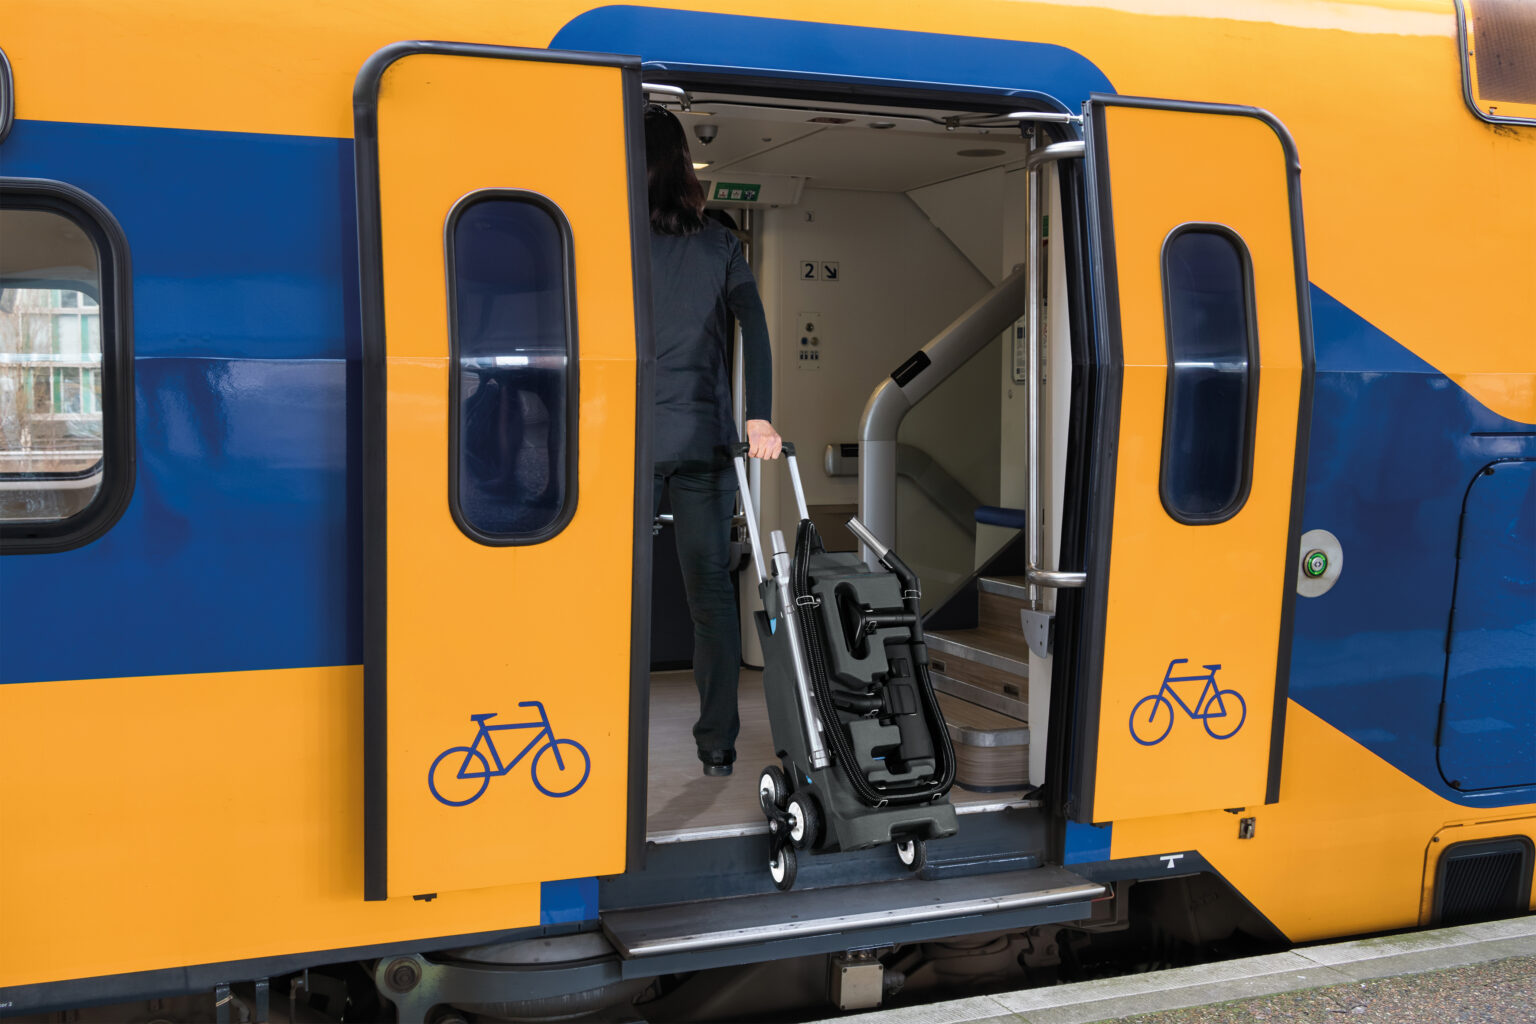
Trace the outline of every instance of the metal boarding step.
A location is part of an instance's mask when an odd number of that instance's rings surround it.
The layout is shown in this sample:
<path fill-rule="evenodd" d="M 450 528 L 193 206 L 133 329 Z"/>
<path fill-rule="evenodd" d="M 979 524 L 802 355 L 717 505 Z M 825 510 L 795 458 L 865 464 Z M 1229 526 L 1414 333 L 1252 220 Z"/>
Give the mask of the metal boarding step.
<path fill-rule="evenodd" d="M 1108 893 L 1105 887 L 1057 866 L 929 880 L 911 878 L 819 889 L 804 889 L 608 912 L 602 915 L 603 928 L 623 959 L 651 963 L 654 958 L 692 958 L 735 949 L 760 951 L 764 945 L 777 945 L 785 956 L 845 949 L 894 941 L 923 941 L 946 936 L 1087 918 L 1092 901 Z M 714 957 L 714 962 L 731 962 L 728 955 Z"/>

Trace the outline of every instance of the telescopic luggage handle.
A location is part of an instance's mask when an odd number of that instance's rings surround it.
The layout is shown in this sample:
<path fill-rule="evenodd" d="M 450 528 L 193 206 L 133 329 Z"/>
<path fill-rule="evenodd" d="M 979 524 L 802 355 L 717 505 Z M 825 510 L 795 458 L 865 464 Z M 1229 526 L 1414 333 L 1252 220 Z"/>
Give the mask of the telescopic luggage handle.
<path fill-rule="evenodd" d="M 806 733 L 807 751 L 812 768 L 819 770 L 830 764 L 830 757 L 823 734 L 823 724 L 817 712 L 810 675 L 802 650 L 800 614 L 791 583 L 791 559 L 781 531 L 775 530 L 772 534 L 775 585 L 778 592 L 778 615 L 794 678 L 794 690 Z M 746 466 L 750 445 L 736 442 L 730 448 L 745 506 L 746 518 L 760 589 L 764 594 L 766 612 L 769 579 Z M 783 442 L 780 449 L 786 458 L 794 486 L 801 522 L 808 520 L 809 516 L 792 442 Z"/>
<path fill-rule="evenodd" d="M 739 484 L 745 505 L 746 518 L 756 570 L 760 584 L 768 579 L 767 568 L 756 515 L 753 510 L 758 506 L 752 497 L 746 466 L 746 459 L 751 447 L 742 441 L 730 446 L 729 450 L 735 465 Z M 795 494 L 800 521 L 804 521 L 810 518 L 797 462 L 795 447 L 792 442 L 784 441 L 781 446 L 781 451 L 787 462 Z"/>

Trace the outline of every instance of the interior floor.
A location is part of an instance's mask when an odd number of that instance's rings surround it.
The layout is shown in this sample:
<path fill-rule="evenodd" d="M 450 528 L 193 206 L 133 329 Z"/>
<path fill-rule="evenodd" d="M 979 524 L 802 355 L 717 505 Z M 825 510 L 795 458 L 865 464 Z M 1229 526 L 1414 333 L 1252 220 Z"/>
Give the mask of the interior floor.
<path fill-rule="evenodd" d="M 691 670 L 652 673 L 650 692 L 649 759 L 647 831 L 650 841 L 675 841 L 767 830 L 757 800 L 757 780 L 762 768 L 776 761 L 762 689 L 762 672 L 745 668 L 740 676 L 739 703 L 741 730 L 737 743 L 736 772 L 725 778 L 703 776 L 690 729 L 698 714 L 698 695 Z M 949 797 L 960 811 L 1016 805 L 1023 799 L 1023 791 L 973 792 L 955 786 Z"/>

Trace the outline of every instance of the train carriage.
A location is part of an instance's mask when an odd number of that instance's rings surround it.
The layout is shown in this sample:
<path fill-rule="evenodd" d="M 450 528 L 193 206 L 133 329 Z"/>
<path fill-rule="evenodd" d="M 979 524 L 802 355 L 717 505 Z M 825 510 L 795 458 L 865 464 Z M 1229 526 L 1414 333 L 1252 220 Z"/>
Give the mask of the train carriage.
<path fill-rule="evenodd" d="M 0 24 L 0 1014 L 210 996 L 391 1007 L 402 1022 L 450 1012 L 530 1020 L 587 1010 L 673 1021 L 873 1005 L 885 994 L 1035 978 L 1128 942 L 1312 941 L 1530 911 L 1536 852 L 1536 7 L 1513 0 L 1046 2 L 623 5 L 249 0 L 224 4 L 9 0 Z M 652 519 L 650 280 L 641 119 L 646 103 L 667 105 L 687 126 L 710 207 L 733 222 L 761 285 L 774 346 L 775 425 L 800 448 L 810 510 L 832 547 L 856 548 L 840 524 L 855 512 L 919 571 L 935 676 L 959 762 L 958 835 L 932 843 L 916 874 L 885 850 L 802 856 L 797 890 L 774 892 L 755 777 L 696 778 L 670 524 Z M 745 572 L 742 764 L 775 756 L 761 708 Z M 793 496 L 763 473 L 763 530 L 793 522 Z M 962 970 L 943 955 L 981 937 L 997 947 Z"/>

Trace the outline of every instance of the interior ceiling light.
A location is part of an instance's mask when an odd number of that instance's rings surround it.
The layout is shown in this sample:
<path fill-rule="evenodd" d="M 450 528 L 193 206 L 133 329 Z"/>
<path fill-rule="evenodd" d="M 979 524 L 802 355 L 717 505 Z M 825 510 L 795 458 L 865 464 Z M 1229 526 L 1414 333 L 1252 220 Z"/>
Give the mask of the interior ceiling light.
<path fill-rule="evenodd" d="M 894 128 L 896 123 L 889 121 L 871 121 L 868 126 L 873 129 L 882 130 Z"/>
<path fill-rule="evenodd" d="M 712 162 L 710 161 L 693 161 L 692 166 L 694 170 L 699 170 L 704 169 L 710 166 Z"/>
<path fill-rule="evenodd" d="M 808 123 L 829 124 L 839 125 L 851 123 L 854 119 L 850 117 L 822 116 L 819 116 L 808 119 Z"/>
<path fill-rule="evenodd" d="M 982 158 L 1000 156 L 1005 154 L 1005 150 L 993 148 L 977 148 L 957 151 L 957 156 L 971 158 Z"/>

